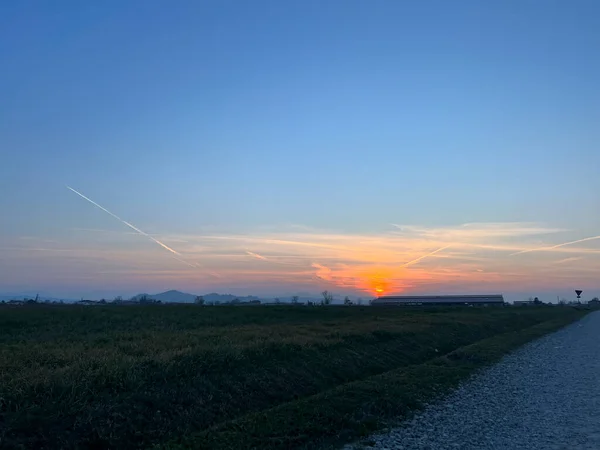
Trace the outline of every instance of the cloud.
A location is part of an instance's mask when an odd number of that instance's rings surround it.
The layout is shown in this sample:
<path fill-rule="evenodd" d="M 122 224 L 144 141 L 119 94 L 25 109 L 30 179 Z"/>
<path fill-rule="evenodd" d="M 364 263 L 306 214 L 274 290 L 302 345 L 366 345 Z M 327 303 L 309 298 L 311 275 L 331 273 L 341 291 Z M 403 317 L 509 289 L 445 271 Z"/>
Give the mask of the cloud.
<path fill-rule="evenodd" d="M 50 245 L 33 240 L 23 241 L 23 249 L 13 251 L 17 258 L 38 259 L 45 257 L 62 261 L 63 267 L 74 265 L 93 268 L 98 274 L 98 267 L 92 264 L 95 259 L 108 271 L 98 281 L 105 284 L 114 279 L 147 282 L 154 279 L 150 274 L 172 286 L 202 285 L 211 277 L 210 285 L 223 290 L 241 289 L 245 286 L 270 286 L 273 290 L 299 287 L 375 295 L 383 293 L 416 292 L 441 293 L 479 287 L 485 291 L 497 286 L 510 290 L 534 283 L 551 288 L 565 281 L 561 276 L 567 268 L 578 282 L 592 279 L 594 270 L 600 270 L 600 249 L 584 245 L 590 238 L 578 240 L 578 247 L 558 243 L 552 251 L 566 256 L 563 262 L 552 262 L 547 252 L 532 253 L 529 258 L 512 258 L 509 254 L 539 248 L 540 238 L 565 231 L 559 228 L 532 223 L 474 223 L 456 226 L 432 227 L 397 225 L 386 231 L 375 233 L 348 233 L 299 227 L 265 227 L 240 234 L 232 233 L 166 234 L 159 239 L 165 242 L 182 242 L 176 250 L 191 267 L 175 268 L 153 248 L 128 240 L 88 236 L 70 235 L 53 250 Z M 586 255 L 585 269 L 573 274 L 579 260 Z M 48 250 L 33 252 L 32 248 L 43 248 Z M 124 275 L 111 272 L 111 258 L 115 271 Z M 128 272 L 127 266 L 135 270 Z"/>
<path fill-rule="evenodd" d="M 332 271 L 330 268 L 318 263 L 312 263 L 311 266 L 316 269 L 317 269 L 316 276 L 321 279 L 327 281 L 332 281 Z"/>
<path fill-rule="evenodd" d="M 401 232 L 426 238 L 451 241 L 474 240 L 485 240 L 508 237 L 520 237 L 555 233 L 567 230 L 558 228 L 542 226 L 534 223 L 528 223 L 511 222 L 507 223 L 468 223 L 453 227 L 431 227 L 431 228 L 407 225 L 391 224 Z"/>
<path fill-rule="evenodd" d="M 265 261 L 267 261 L 269 260 L 265 257 L 261 255 L 250 251 L 246 251 L 246 254 L 255 258 L 258 259 Z"/>
<path fill-rule="evenodd" d="M 140 233 L 132 231 L 114 230 L 95 228 L 91 228 L 71 227 L 70 230 L 75 232 L 96 233 L 100 234 L 117 235 L 131 236 L 132 235 L 137 235 Z M 171 242 L 183 243 L 187 243 L 188 241 L 181 239 L 171 237 L 169 240 Z M 161 236 L 153 233 L 147 233 L 149 236 L 157 238 Z"/>

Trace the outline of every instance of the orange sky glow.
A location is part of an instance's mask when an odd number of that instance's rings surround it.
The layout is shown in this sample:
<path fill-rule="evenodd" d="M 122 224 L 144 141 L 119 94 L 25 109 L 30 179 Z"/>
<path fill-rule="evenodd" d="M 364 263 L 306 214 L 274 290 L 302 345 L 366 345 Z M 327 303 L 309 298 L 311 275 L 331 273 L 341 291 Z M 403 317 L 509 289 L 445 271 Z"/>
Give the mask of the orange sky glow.
<path fill-rule="evenodd" d="M 225 291 L 237 288 L 248 293 L 281 289 L 313 291 L 327 289 L 336 293 L 369 297 L 405 293 L 500 292 L 513 289 L 527 289 L 533 286 L 592 285 L 600 267 L 600 236 L 581 236 L 574 232 L 533 224 L 509 223 L 489 223 L 432 228 L 409 226 L 393 226 L 378 234 L 348 234 L 306 229 L 287 229 L 245 234 L 221 234 L 201 233 L 190 235 L 152 235 L 178 252 L 176 256 L 138 235 L 116 230 L 75 230 L 69 239 L 45 242 L 23 239 L 21 247 L 14 249 L 15 268 L 34 261 L 48 266 L 44 272 L 49 279 L 61 279 L 67 272 L 70 283 L 90 284 L 90 280 L 118 286 L 134 283 L 141 288 L 168 289 Z"/>

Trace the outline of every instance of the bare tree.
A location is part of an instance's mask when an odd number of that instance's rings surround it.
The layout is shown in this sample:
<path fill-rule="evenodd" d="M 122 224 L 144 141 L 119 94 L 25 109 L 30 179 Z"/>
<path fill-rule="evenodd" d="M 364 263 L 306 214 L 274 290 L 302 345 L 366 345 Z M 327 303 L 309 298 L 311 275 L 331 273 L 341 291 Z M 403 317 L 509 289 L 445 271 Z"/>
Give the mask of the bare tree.
<path fill-rule="evenodd" d="M 322 304 L 323 305 L 330 305 L 332 302 L 333 298 L 333 294 L 330 293 L 330 292 L 326 290 L 321 293 L 323 297 Z"/>
<path fill-rule="evenodd" d="M 346 296 L 344 300 L 344 305 L 349 306 L 351 306 L 353 304 L 349 297 L 350 296 Z"/>
<path fill-rule="evenodd" d="M 201 296 L 196 296 L 194 303 L 198 305 L 203 306 L 205 303 L 205 301 L 203 297 Z"/>
<path fill-rule="evenodd" d="M 294 304 L 298 304 L 299 300 L 299 296 L 295 295 L 293 297 L 292 295 L 291 303 Z"/>
<path fill-rule="evenodd" d="M 275 300 L 274 298 L 275 304 L 279 305 L 281 302 L 279 298 L 275 298 Z"/>

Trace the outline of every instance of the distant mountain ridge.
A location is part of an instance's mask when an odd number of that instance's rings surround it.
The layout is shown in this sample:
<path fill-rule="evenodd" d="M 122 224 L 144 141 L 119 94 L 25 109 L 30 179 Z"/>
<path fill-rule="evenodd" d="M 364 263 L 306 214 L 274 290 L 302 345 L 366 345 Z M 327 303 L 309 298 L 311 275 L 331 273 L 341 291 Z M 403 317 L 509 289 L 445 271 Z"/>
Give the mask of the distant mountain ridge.
<path fill-rule="evenodd" d="M 266 304 L 279 303 L 292 303 L 292 296 L 298 296 L 298 303 L 320 303 L 322 298 L 316 295 L 312 295 L 307 292 L 302 292 L 291 294 L 286 294 L 276 297 L 259 297 L 250 295 L 244 296 L 238 296 L 230 294 L 220 294 L 215 292 L 201 295 L 206 304 L 224 304 L 237 300 L 241 303 L 256 301 Z M 132 300 L 138 302 L 143 298 L 156 300 L 162 303 L 194 303 L 197 295 L 174 290 L 169 290 L 164 292 L 155 294 L 141 293 L 129 298 L 118 296 L 117 298 L 124 300 Z M 37 294 L 22 292 L 13 294 L 7 293 L 0 293 L 0 301 L 35 299 Z M 89 297 L 73 299 L 74 298 L 66 298 L 54 297 L 46 295 L 39 295 L 38 302 L 54 302 L 75 303 L 81 300 L 86 300 L 90 301 Z M 338 304 L 343 302 L 342 297 L 336 296 L 332 303 Z M 106 298 L 109 303 L 113 299 Z"/>
<path fill-rule="evenodd" d="M 35 299 L 37 295 L 39 302 L 47 302 L 45 301 L 54 302 L 60 302 L 62 301 L 68 303 L 76 302 L 77 300 L 75 299 L 61 298 L 45 296 L 33 294 L 34 295 L 28 294 L 8 294 L 4 295 L 0 295 L 0 301 L 5 301 L 16 300 L 21 301 L 25 299 Z"/>
<path fill-rule="evenodd" d="M 133 297 L 132 300 L 138 300 L 144 296 L 150 299 L 159 300 L 164 303 L 194 303 L 197 295 L 182 292 L 175 290 L 170 290 L 165 292 L 156 294 L 139 294 Z M 259 300 L 259 298 L 254 296 L 238 296 L 227 294 L 210 293 L 205 295 L 199 295 L 207 302 L 218 302 L 222 303 L 229 302 L 236 299 L 240 300 L 242 302 L 248 302 L 254 300 Z"/>

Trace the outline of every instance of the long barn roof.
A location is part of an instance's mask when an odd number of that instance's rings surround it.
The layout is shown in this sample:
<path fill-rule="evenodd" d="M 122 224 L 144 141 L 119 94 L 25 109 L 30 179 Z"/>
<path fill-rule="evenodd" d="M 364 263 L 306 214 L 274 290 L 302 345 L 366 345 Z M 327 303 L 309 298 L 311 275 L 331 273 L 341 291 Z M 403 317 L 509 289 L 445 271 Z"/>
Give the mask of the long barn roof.
<path fill-rule="evenodd" d="M 487 295 L 439 295 L 417 296 L 384 296 L 376 299 L 371 303 L 485 303 L 504 302 L 503 296 L 499 294 Z"/>

